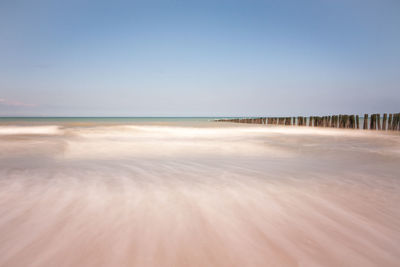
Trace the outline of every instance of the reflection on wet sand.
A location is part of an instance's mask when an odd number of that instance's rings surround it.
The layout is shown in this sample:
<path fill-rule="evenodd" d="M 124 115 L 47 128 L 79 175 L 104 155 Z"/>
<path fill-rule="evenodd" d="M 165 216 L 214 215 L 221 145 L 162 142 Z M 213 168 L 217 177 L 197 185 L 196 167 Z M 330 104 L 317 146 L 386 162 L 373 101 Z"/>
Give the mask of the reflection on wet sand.
<path fill-rule="evenodd" d="M 375 133 L 350 130 L 303 128 L 296 127 L 222 126 L 216 122 L 200 126 L 158 125 L 93 125 L 80 127 L 68 125 L 0 126 L 0 266 L 397 266 L 400 261 L 400 168 L 400 136 L 396 134 Z"/>

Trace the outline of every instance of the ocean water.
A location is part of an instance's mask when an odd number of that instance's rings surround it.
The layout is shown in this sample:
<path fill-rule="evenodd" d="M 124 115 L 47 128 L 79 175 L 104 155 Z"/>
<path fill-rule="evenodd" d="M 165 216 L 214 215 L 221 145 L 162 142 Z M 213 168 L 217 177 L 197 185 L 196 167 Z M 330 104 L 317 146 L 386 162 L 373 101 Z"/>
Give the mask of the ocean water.
<path fill-rule="evenodd" d="M 0 120 L 0 266 L 242 266 L 400 266 L 400 134 L 396 132 L 384 132 L 341 129 L 298 127 L 283 127 L 213 122 L 211 118 L 9 118 Z"/>

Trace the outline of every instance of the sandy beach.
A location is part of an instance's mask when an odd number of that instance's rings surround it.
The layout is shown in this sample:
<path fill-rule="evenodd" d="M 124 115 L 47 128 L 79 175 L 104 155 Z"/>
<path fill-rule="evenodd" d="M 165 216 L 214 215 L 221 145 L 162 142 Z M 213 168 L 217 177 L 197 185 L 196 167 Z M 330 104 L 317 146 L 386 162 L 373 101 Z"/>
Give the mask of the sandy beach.
<path fill-rule="evenodd" d="M 46 122 L 33 124 L 18 122 L 0 124 L 0 266 L 24 267 L 85 266 L 292 266 L 399 266 L 400 257 L 400 136 L 396 131 L 391 133 L 344 129 L 320 129 L 305 127 L 280 127 L 210 122 L 191 122 L 114 123 L 86 122 L 82 123 Z"/>

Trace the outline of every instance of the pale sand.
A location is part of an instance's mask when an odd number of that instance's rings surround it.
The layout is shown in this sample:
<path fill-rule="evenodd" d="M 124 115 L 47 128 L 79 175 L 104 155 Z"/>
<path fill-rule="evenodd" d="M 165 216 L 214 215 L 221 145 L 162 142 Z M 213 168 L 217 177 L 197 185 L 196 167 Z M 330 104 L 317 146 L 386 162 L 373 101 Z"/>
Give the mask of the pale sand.
<path fill-rule="evenodd" d="M 348 130 L 289 127 L 282 128 L 221 123 L 207 123 L 185 126 L 172 124 L 168 125 L 92 125 L 85 127 L 72 127 L 68 125 L 0 126 L 0 266 L 38 266 L 42 267 L 81 266 L 329 266 L 400 266 L 400 137 L 398 133 L 389 134 Z"/>

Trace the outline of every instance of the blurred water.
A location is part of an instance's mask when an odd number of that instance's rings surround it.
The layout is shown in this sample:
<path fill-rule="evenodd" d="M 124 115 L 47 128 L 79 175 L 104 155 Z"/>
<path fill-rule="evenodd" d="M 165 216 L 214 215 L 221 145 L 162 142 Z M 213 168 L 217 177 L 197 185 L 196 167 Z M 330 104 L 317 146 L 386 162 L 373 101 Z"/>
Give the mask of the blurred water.
<path fill-rule="evenodd" d="M 210 122 L 206 120 L 121 122 L 91 121 L 48 121 L 38 123 L 15 121 L 0 126 L 0 266 L 397 266 L 400 261 L 400 167 L 400 137 L 398 133 L 392 133 L 300 127 L 276 127 Z"/>

